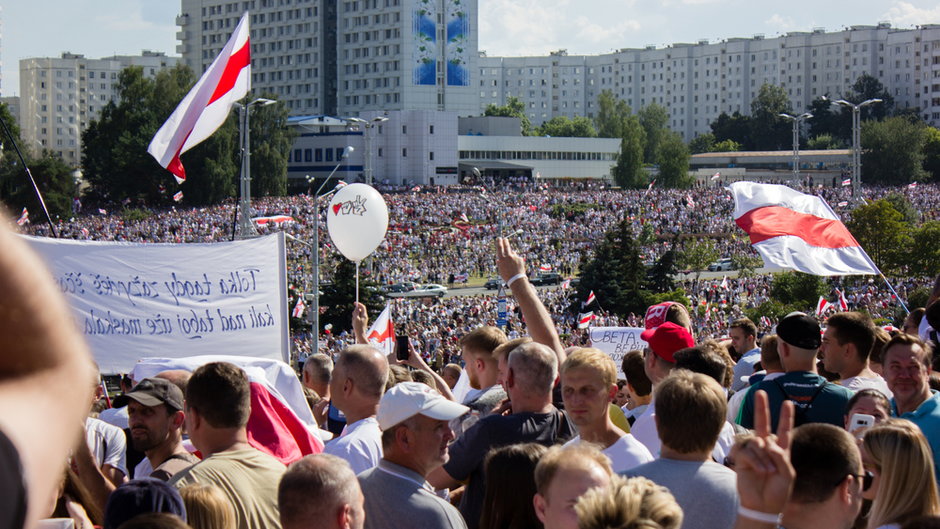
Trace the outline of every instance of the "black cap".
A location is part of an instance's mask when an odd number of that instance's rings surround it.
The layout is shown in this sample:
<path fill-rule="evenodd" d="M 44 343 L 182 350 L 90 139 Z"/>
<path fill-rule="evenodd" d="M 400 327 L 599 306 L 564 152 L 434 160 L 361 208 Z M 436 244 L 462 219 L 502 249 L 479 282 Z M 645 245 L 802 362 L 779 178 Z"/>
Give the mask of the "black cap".
<path fill-rule="evenodd" d="M 140 514 L 153 513 L 167 513 L 176 515 L 186 522 L 186 513 L 184 504 L 180 494 L 174 487 L 163 481 L 153 478 L 143 478 L 126 482 L 115 489 L 108 498 L 105 510 L 103 529 L 115 529 L 127 521 Z"/>
<path fill-rule="evenodd" d="M 114 407 L 118 408 L 126 406 L 131 398 L 132 399 L 146 406 L 156 406 L 165 404 L 177 410 L 182 410 L 184 397 L 179 387 L 166 379 L 158 378 L 145 378 L 134 387 L 129 393 L 119 396 L 114 399 Z"/>
<path fill-rule="evenodd" d="M 777 325 L 776 330 L 779 339 L 791 345 L 799 348 L 811 350 L 820 348 L 821 342 L 821 329 L 819 324 L 816 319 L 802 312 L 792 312 L 783 318 Z"/>

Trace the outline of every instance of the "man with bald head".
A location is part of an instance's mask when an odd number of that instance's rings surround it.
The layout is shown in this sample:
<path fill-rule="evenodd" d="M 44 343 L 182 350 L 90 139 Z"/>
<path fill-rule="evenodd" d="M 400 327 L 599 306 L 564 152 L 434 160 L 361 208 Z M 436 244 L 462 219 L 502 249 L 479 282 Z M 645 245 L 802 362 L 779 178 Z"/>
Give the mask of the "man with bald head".
<path fill-rule="evenodd" d="M 340 436 L 326 445 L 325 452 L 347 460 L 354 473 L 358 474 L 377 465 L 382 456 L 381 432 L 376 417 L 379 403 L 383 394 L 388 375 L 388 363 L 386 358 L 379 350 L 367 345 L 352 345 L 342 352 L 335 364 L 330 385 L 331 402 L 346 416 L 347 425 Z"/>
<path fill-rule="evenodd" d="M 552 405 L 552 390 L 558 374 L 557 354 L 548 346 L 533 341 L 518 346 L 509 353 L 507 371 L 505 378 L 505 388 L 512 402 L 512 414 L 507 416 L 499 415 L 490 415 L 481 419 L 460 436 L 450 447 L 450 460 L 430 473 L 427 481 L 437 489 L 456 486 L 462 481 L 469 482 L 460 503 L 460 511 L 468 525 L 472 529 L 478 526 L 482 511 L 485 488 L 484 462 L 486 454 L 492 449 L 512 444 L 534 442 L 548 446 L 565 441 L 572 435 L 572 429 L 563 413 Z"/>
<path fill-rule="evenodd" d="M 281 479 L 278 489 L 278 505 L 282 529 L 362 529 L 364 521 L 364 499 L 358 481 L 347 463 L 340 458 L 326 454 L 307 456 L 291 465 Z"/>

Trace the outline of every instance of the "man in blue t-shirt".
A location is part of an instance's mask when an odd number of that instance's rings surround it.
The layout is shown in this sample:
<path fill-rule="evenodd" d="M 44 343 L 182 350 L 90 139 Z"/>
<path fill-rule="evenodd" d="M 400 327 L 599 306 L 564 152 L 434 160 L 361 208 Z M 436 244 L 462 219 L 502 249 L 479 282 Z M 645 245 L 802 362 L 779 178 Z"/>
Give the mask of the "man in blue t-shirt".
<path fill-rule="evenodd" d="M 891 339 L 884 347 L 882 358 L 884 375 L 889 388 L 894 396 L 891 402 L 893 415 L 914 422 L 921 430 L 929 443 L 934 459 L 935 476 L 940 476 L 940 422 L 940 393 L 931 390 L 928 382 L 931 369 L 932 350 L 929 345 L 916 336 L 907 334 L 899 334 Z"/>

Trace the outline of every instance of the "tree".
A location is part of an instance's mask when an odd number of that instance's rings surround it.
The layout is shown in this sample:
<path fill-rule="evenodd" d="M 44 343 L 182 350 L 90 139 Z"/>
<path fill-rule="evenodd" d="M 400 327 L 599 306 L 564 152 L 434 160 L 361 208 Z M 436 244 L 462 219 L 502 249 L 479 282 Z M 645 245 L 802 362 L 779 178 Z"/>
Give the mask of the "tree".
<path fill-rule="evenodd" d="M 645 133 L 635 116 L 627 116 L 621 129 L 623 135 L 616 165 L 612 169 L 612 178 L 617 185 L 623 188 L 638 188 L 646 185 L 647 179 L 646 173 L 643 169 L 643 154 L 645 143 Z"/>
<path fill-rule="evenodd" d="M 779 115 L 790 112 L 789 101 L 786 91 L 781 87 L 765 83 L 760 89 L 756 98 L 751 102 L 750 134 L 749 141 L 741 142 L 750 150 L 767 150 L 772 151 L 790 147 L 792 143 L 792 125 Z"/>
<path fill-rule="evenodd" d="M 913 229 L 911 233 L 911 243 L 908 248 L 906 261 L 910 271 L 923 275 L 934 277 L 940 274 L 940 221 L 931 220 Z"/>
<path fill-rule="evenodd" d="M 713 148 L 716 141 L 713 133 L 706 133 L 698 135 L 689 142 L 689 151 L 694 154 L 713 152 Z"/>
<path fill-rule="evenodd" d="M 860 206 L 852 211 L 851 218 L 845 223 L 848 229 L 882 272 L 886 274 L 899 272 L 904 268 L 907 257 L 905 249 L 910 245 L 910 225 L 904 222 L 902 213 L 897 210 L 890 202 L 884 199 L 880 199 L 871 203 Z"/>
<path fill-rule="evenodd" d="M 596 137 L 597 133 L 592 122 L 587 117 L 579 116 L 571 119 L 566 116 L 557 116 L 541 124 L 536 130 L 536 136 L 567 137 Z"/>
<path fill-rule="evenodd" d="M 716 143 L 715 144 L 712 152 L 736 152 L 741 151 L 743 145 L 731 139 L 727 139 Z"/>
<path fill-rule="evenodd" d="M 582 262 L 577 298 L 584 301 L 591 290 L 604 296 L 604 309 L 625 318 L 630 313 L 643 313 L 649 304 L 650 294 L 645 288 L 646 270 L 639 255 L 639 249 L 634 239 L 630 220 L 624 219 L 605 234 L 604 238 L 598 245 L 593 257 Z"/>
<path fill-rule="evenodd" d="M 668 130 L 661 140 L 658 150 L 659 180 L 662 187 L 671 188 L 683 188 L 690 187 L 693 182 L 688 173 L 690 156 L 686 145 L 679 134 Z"/>
<path fill-rule="evenodd" d="M 845 95 L 845 99 L 853 103 L 858 104 L 864 101 L 872 99 L 881 99 L 881 102 L 866 106 L 861 109 L 861 119 L 865 120 L 870 119 L 881 120 L 891 115 L 894 110 L 894 98 L 877 78 L 867 73 L 864 73 L 858 77 L 851 90 Z M 844 108 L 844 112 L 851 112 L 849 108 Z"/>
<path fill-rule="evenodd" d="M 723 112 L 712 122 L 710 126 L 716 142 L 727 140 L 732 140 L 741 145 L 746 145 L 750 134 L 750 118 L 741 114 L 737 111 L 730 115 L 725 112 Z"/>
<path fill-rule="evenodd" d="M 862 182 L 885 185 L 897 185 L 924 180 L 926 174 L 924 170 L 924 149 L 927 138 L 926 127 L 920 122 L 913 122 L 903 117 L 894 117 L 879 121 L 866 121 L 862 123 L 861 132 L 862 154 Z"/>
<path fill-rule="evenodd" d="M 282 101 L 275 104 L 256 107 L 251 110 L 250 122 L 252 143 L 251 152 L 251 161 L 252 195 L 256 197 L 263 196 L 284 196 L 287 192 L 287 162 L 296 132 L 287 126 L 288 109 Z M 273 99 L 274 95 L 263 95 L 269 99 Z"/>
<path fill-rule="evenodd" d="M 928 177 L 933 181 L 940 181 L 940 129 L 932 127 L 926 127 L 925 133 L 924 158 L 924 169 Z"/>
<path fill-rule="evenodd" d="M 531 123 L 525 112 L 525 103 L 514 95 L 507 98 L 506 104 L 502 106 L 498 106 L 494 104 L 489 104 L 484 111 L 484 116 L 511 117 L 519 118 L 520 122 L 521 132 L 522 136 L 528 136 L 532 134 L 532 128 Z"/>
<path fill-rule="evenodd" d="M 782 304 L 800 307 L 795 310 L 805 310 L 809 307 L 814 307 L 818 301 L 819 296 L 825 294 L 827 290 L 825 285 L 820 276 L 813 275 L 800 272 L 786 272 L 775 275 L 771 287 L 771 298 Z"/>
<path fill-rule="evenodd" d="M 595 126 L 597 131 L 598 137 L 607 138 L 620 138 L 624 137 L 623 127 L 631 115 L 631 110 L 628 104 L 622 100 L 618 99 L 610 90 L 604 90 L 598 97 L 597 101 L 598 111 L 594 119 Z"/>
<path fill-rule="evenodd" d="M 677 271 L 677 253 L 674 246 L 668 249 L 656 262 L 650 269 L 648 275 L 648 281 L 649 287 L 653 292 L 660 293 L 669 292 L 675 290 L 675 284 L 673 277 Z"/>
<path fill-rule="evenodd" d="M 644 150 L 644 162 L 649 163 L 657 163 L 660 145 L 664 138 L 669 132 L 668 125 L 669 115 L 667 109 L 655 103 L 651 104 L 641 109 L 637 115 L 638 119 L 646 134 L 646 144 Z"/>
<path fill-rule="evenodd" d="M 322 287 L 323 293 L 320 298 L 320 306 L 325 309 L 320 318 L 320 325 L 332 324 L 334 333 L 339 334 L 342 330 L 351 331 L 351 316 L 356 294 L 355 263 L 347 259 L 338 256 L 332 283 Z M 368 312 L 373 319 L 379 315 L 385 304 L 383 297 L 376 285 L 369 277 L 362 274 L 364 269 L 360 268 L 359 291 L 359 301 L 366 305 Z"/>
<path fill-rule="evenodd" d="M 710 239 L 704 238 L 687 240 L 678 258 L 681 267 L 686 270 L 693 271 L 696 273 L 695 281 L 698 281 L 701 273 L 709 264 L 717 260 L 720 256 L 714 242 Z"/>
<path fill-rule="evenodd" d="M 827 134 L 821 134 L 812 138 L 807 141 L 807 148 L 813 150 L 830 150 L 842 148 L 842 143 L 830 134 L 826 133 Z"/>
<path fill-rule="evenodd" d="M 851 113 L 844 113 L 841 106 L 837 105 L 829 98 L 818 97 L 811 102 L 809 111 L 814 116 L 807 121 L 810 128 L 810 134 L 815 137 L 829 136 L 844 146 L 851 142 Z"/>

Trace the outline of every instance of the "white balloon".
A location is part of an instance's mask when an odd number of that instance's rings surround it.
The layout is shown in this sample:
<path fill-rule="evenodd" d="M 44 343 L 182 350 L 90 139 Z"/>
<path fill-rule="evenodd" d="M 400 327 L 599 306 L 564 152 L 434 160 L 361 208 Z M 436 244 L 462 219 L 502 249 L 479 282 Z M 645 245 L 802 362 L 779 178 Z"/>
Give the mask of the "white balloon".
<path fill-rule="evenodd" d="M 335 194 L 330 202 L 327 214 L 328 231 L 335 246 L 345 257 L 353 261 L 361 261 L 375 250 L 385 237 L 388 225 L 388 207 L 381 195 L 373 187 L 360 183 L 354 183 L 344 187 Z"/>

